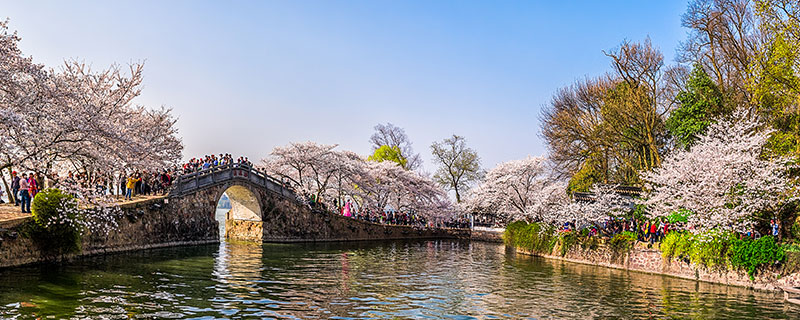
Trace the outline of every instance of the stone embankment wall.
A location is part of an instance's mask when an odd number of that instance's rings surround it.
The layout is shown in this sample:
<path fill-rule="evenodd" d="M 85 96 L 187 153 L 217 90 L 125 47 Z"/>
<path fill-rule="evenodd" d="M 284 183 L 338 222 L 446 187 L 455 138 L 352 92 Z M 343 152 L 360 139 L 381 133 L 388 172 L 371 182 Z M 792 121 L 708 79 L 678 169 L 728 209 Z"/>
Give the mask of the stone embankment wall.
<path fill-rule="evenodd" d="M 516 248 L 517 253 L 540 256 L 548 258 L 620 269 L 672 276 L 687 279 L 729 285 L 746 287 L 758 290 L 772 291 L 781 290 L 780 287 L 795 287 L 800 286 L 800 273 L 795 272 L 780 278 L 778 270 L 766 270 L 755 274 L 755 280 L 751 281 L 746 272 L 742 271 L 711 270 L 682 261 L 676 261 L 663 258 L 660 250 L 656 248 L 649 248 L 643 243 L 638 243 L 628 252 L 618 253 L 603 245 L 594 249 L 586 248 L 576 245 L 569 249 L 563 257 L 558 244 L 550 254 L 535 253 L 520 248 Z"/>
<path fill-rule="evenodd" d="M 354 241 L 408 239 L 471 239 L 473 233 L 467 229 L 438 229 L 379 224 L 342 216 L 317 208 L 313 209 L 291 197 L 286 197 L 264 188 L 259 188 L 239 181 L 198 191 L 188 197 L 197 198 L 196 202 L 201 202 L 205 199 L 211 199 L 208 211 L 213 211 L 216 206 L 216 200 L 222 192 L 235 186 L 248 188 L 254 199 L 260 220 L 237 220 L 229 211 L 229 216 L 226 220 L 226 237 L 230 239 L 270 242 Z M 500 239 L 500 233 L 494 233 L 496 241 Z M 488 239 L 491 235 L 481 235 L 481 239 Z M 239 198 L 244 198 L 245 194 L 240 194 Z"/>
<path fill-rule="evenodd" d="M 2 240 L 0 244 L 0 267 L 8 267 L 40 262 L 58 262 L 70 260 L 78 257 L 109 253 L 172 246 L 203 244 L 219 242 L 217 223 L 212 216 L 201 216 L 175 207 L 181 203 L 173 203 L 163 198 L 120 206 L 123 214 L 118 220 L 118 228 L 102 234 L 85 234 L 81 240 L 81 252 L 76 254 L 54 255 L 24 235 L 25 221 L 3 231 Z"/>
<path fill-rule="evenodd" d="M 155 199 L 121 206 L 122 214 L 118 221 L 119 227 L 104 234 L 85 234 L 81 240 L 81 253 L 56 256 L 23 234 L 25 226 L 32 219 L 0 224 L 0 268 L 43 262 L 61 262 L 85 256 L 162 247 L 215 243 L 220 241 L 218 223 L 214 217 L 217 196 L 224 190 L 208 190 L 208 194 L 199 193 L 180 197 Z M 403 226 L 393 226 L 371 223 L 311 209 L 290 199 L 274 196 L 266 192 L 260 196 L 263 212 L 262 221 L 226 219 L 227 236 L 232 239 L 260 242 L 356 241 L 371 240 L 414 239 L 470 239 L 475 236 L 476 240 L 499 241 L 500 233 L 486 234 L 463 229 L 426 229 Z"/>

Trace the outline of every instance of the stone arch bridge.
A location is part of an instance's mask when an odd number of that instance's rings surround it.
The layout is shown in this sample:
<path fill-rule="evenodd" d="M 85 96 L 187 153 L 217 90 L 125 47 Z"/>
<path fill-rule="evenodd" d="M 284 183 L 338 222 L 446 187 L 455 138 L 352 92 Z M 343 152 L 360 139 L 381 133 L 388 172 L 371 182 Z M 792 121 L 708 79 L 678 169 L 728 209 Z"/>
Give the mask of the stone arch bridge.
<path fill-rule="evenodd" d="M 194 238 L 220 239 L 219 230 L 215 215 L 218 201 L 223 193 L 227 194 L 232 206 L 225 219 L 225 237 L 229 239 L 270 242 L 335 241 L 428 238 L 470 238 L 470 231 L 463 229 L 449 229 L 419 228 L 378 224 L 354 219 L 320 210 L 313 210 L 299 199 L 293 191 L 283 186 L 281 182 L 246 165 L 240 164 L 231 164 L 211 168 L 194 173 L 178 177 L 163 204 L 163 210 L 176 215 L 191 223 L 183 224 L 177 223 L 173 231 L 179 234 L 194 234 Z"/>

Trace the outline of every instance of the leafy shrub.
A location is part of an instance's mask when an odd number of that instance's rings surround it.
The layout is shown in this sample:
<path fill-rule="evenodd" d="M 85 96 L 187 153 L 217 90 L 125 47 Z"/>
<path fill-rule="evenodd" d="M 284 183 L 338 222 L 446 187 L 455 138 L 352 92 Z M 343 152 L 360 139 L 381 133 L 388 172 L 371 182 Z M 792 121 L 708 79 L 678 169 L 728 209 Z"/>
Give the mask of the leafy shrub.
<path fill-rule="evenodd" d="M 611 250 L 617 253 L 621 253 L 626 252 L 632 249 L 635 242 L 637 238 L 635 233 L 628 231 L 627 231 L 614 235 L 609 241 L 609 246 Z"/>
<path fill-rule="evenodd" d="M 679 243 L 684 237 L 685 233 L 679 232 L 669 232 L 660 243 L 660 249 L 664 258 L 670 258 L 677 257 L 676 252 L 677 247 Z"/>
<path fill-rule="evenodd" d="M 798 215 L 791 227 L 791 233 L 794 239 L 800 239 L 800 215 Z"/>
<path fill-rule="evenodd" d="M 503 236 L 506 245 L 512 247 L 524 249 L 532 252 L 536 252 L 546 254 L 550 254 L 556 244 L 557 238 L 554 234 L 556 229 L 552 226 L 535 223 L 527 223 L 523 221 L 517 221 L 508 225 Z"/>
<path fill-rule="evenodd" d="M 785 244 L 782 246 L 784 251 L 787 252 L 796 252 L 800 253 L 800 244 L 796 243 L 792 243 L 790 244 Z"/>
<path fill-rule="evenodd" d="M 693 235 L 687 232 L 670 232 L 663 240 L 660 247 L 664 258 L 685 259 L 692 263 L 710 268 L 723 268 L 728 267 L 745 269 L 752 280 L 754 277 L 755 271 L 762 266 L 778 263 L 785 259 L 785 251 L 790 251 L 789 246 L 782 247 L 775 243 L 775 239 L 771 236 L 760 237 L 757 241 L 749 238 L 739 239 L 735 234 L 727 232 L 712 232 L 705 234 Z"/>
<path fill-rule="evenodd" d="M 680 236 L 675 245 L 674 256 L 680 259 L 689 259 L 689 254 L 692 248 L 694 239 L 693 235 L 689 233 L 680 233 Z"/>
<path fill-rule="evenodd" d="M 43 251 L 54 254 L 62 254 L 80 251 L 81 230 L 75 222 L 79 219 L 76 201 L 73 196 L 62 192 L 57 189 L 47 189 L 36 194 L 31 204 L 32 214 L 34 222 L 29 229 L 30 236 Z"/>
<path fill-rule="evenodd" d="M 566 255 L 571 248 L 579 242 L 580 235 L 574 232 L 566 232 L 560 235 L 561 240 L 560 253 L 562 257 Z"/>
<path fill-rule="evenodd" d="M 785 257 L 785 251 L 775 241 L 774 236 L 765 236 L 756 240 L 746 239 L 733 239 L 730 251 L 730 259 L 731 265 L 745 269 L 752 280 L 754 279 L 754 274 L 757 269 L 762 266 L 773 264 L 783 261 Z"/>
<path fill-rule="evenodd" d="M 599 246 L 599 241 L 597 237 L 588 236 L 588 237 L 583 238 L 581 242 L 580 240 L 580 245 L 582 249 L 586 250 L 587 249 L 592 250 L 596 250 Z"/>
<path fill-rule="evenodd" d="M 727 253 L 731 242 L 737 239 L 733 233 L 727 232 L 715 232 L 713 231 L 708 233 L 695 235 L 692 237 L 688 256 L 693 263 L 706 266 L 708 269 L 727 266 Z"/>

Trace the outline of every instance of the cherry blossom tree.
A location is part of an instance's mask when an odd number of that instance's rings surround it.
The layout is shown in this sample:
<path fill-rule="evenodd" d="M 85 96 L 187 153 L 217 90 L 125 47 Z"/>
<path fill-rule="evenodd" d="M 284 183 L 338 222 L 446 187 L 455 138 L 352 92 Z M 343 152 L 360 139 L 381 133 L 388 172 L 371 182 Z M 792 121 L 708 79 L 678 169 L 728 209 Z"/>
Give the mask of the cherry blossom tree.
<path fill-rule="evenodd" d="M 720 229 L 745 230 L 754 222 L 754 214 L 763 211 L 774 211 L 789 202 L 797 199 L 797 192 L 787 174 L 786 160 L 781 158 L 768 158 L 761 153 L 770 133 L 770 129 L 763 130 L 759 120 L 743 111 L 738 111 L 730 118 L 720 120 L 709 126 L 708 130 L 690 150 L 677 150 L 666 158 L 661 166 L 643 174 L 641 179 L 646 182 L 647 197 L 642 202 L 653 217 L 666 217 L 679 210 L 687 210 L 691 212 L 687 226 L 694 226 L 697 230 Z"/>
<path fill-rule="evenodd" d="M 566 222 L 574 222 L 577 226 L 586 225 L 598 225 L 609 218 L 626 213 L 631 210 L 632 199 L 627 199 L 621 195 L 616 191 L 617 185 L 605 185 L 597 184 L 592 186 L 591 191 L 588 195 L 588 199 L 575 199 L 566 202 L 562 199 L 551 204 L 551 210 L 546 211 L 542 219 L 560 225 Z"/>
<path fill-rule="evenodd" d="M 296 189 L 308 195 L 324 196 L 330 199 L 352 199 L 357 210 L 366 210 L 373 213 L 382 212 L 390 207 L 399 211 L 420 215 L 432 221 L 446 221 L 457 213 L 450 203 L 445 192 L 430 178 L 414 171 L 406 170 L 396 163 L 388 161 L 380 162 L 370 161 L 352 152 L 334 150 L 337 145 L 323 145 L 312 142 L 303 142 L 274 148 L 269 158 L 263 160 L 262 164 L 267 173 L 281 177 Z"/>
<path fill-rule="evenodd" d="M 471 190 L 470 196 L 463 207 L 466 211 L 481 212 L 489 212 L 495 214 L 503 221 L 509 221 L 522 219 L 531 220 L 536 220 L 547 211 L 552 203 L 559 201 L 561 196 L 566 197 L 566 186 L 559 191 L 560 184 L 554 183 L 554 179 L 550 172 L 547 160 L 542 157 L 529 157 L 524 159 L 505 162 L 488 171 L 482 182 Z"/>
<path fill-rule="evenodd" d="M 133 63 L 126 74 L 122 68 L 115 66 L 96 72 L 82 62 L 66 61 L 58 72 L 33 63 L 32 59 L 23 55 L 17 44 L 20 39 L 15 32 L 9 32 L 7 22 L 2 22 L 0 26 L 0 117 L 0 168 L 20 167 L 55 177 L 62 173 L 56 169 L 68 167 L 89 173 L 97 171 L 124 171 L 132 168 L 163 167 L 181 157 L 182 145 L 174 125 L 175 121 L 168 108 L 153 110 L 134 104 L 133 100 L 140 95 L 143 65 Z"/>
<path fill-rule="evenodd" d="M 338 145 L 324 145 L 309 141 L 300 143 L 291 143 L 286 146 L 279 146 L 274 148 L 271 153 L 271 157 L 263 160 L 262 163 L 268 174 L 278 176 L 288 181 L 299 191 L 318 198 L 326 192 L 335 173 L 339 167 L 336 163 L 333 150 Z"/>
<path fill-rule="evenodd" d="M 16 32 L 9 31 L 7 20 L 0 24 L 0 173 L 5 169 L 20 168 L 41 173 L 58 182 L 57 187 L 76 196 L 81 210 L 92 208 L 97 213 L 83 216 L 100 217 L 99 212 L 113 206 L 113 202 L 102 199 L 106 195 L 83 189 L 64 179 L 53 179 L 66 175 L 67 171 L 80 171 L 88 177 L 107 176 L 136 169 L 163 168 L 176 162 L 180 157 L 183 148 L 175 127 L 176 121 L 169 108 L 151 109 L 133 103 L 141 93 L 143 64 L 131 64 L 127 70 L 113 64 L 109 69 L 94 71 L 84 62 L 66 61 L 58 71 L 33 62 L 32 58 L 23 54 L 18 45 L 20 38 Z"/>

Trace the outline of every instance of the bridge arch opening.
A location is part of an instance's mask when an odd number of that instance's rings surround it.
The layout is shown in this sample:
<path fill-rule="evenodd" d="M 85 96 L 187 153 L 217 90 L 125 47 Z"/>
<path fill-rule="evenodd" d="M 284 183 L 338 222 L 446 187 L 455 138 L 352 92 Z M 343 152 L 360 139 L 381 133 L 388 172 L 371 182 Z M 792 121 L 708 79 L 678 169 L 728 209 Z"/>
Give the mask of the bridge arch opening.
<path fill-rule="evenodd" d="M 219 223 L 220 227 L 220 235 L 225 238 L 226 233 L 224 228 L 227 220 L 262 221 L 262 213 L 259 198 L 250 188 L 239 185 L 231 185 L 218 197 L 216 219 Z"/>

